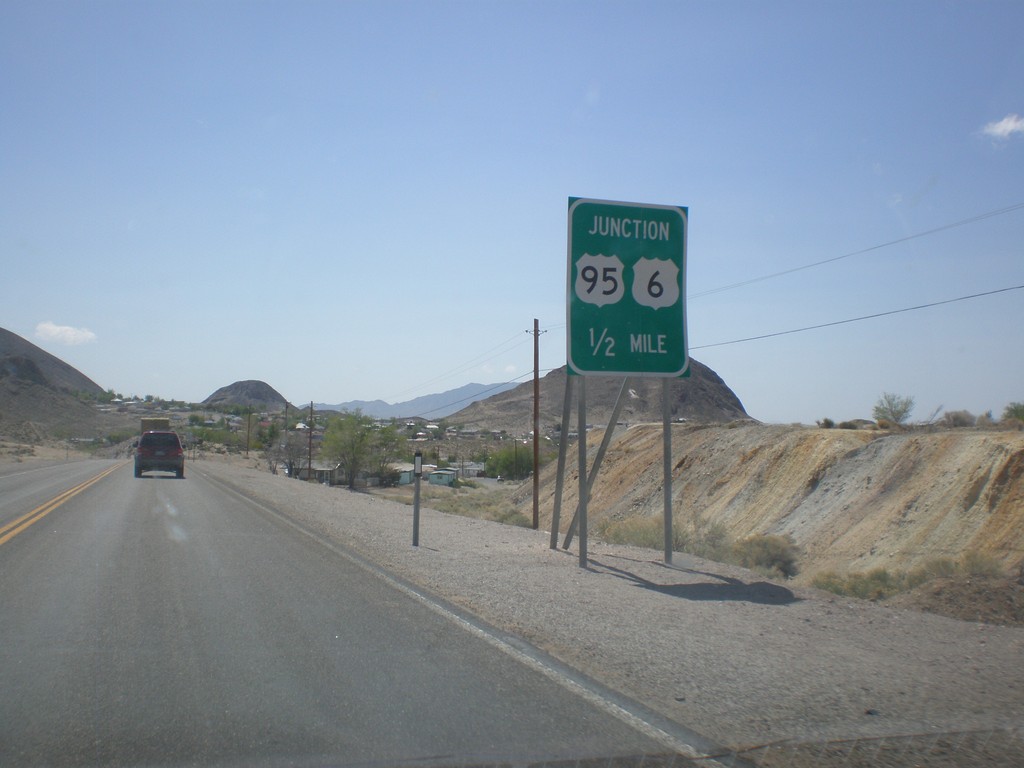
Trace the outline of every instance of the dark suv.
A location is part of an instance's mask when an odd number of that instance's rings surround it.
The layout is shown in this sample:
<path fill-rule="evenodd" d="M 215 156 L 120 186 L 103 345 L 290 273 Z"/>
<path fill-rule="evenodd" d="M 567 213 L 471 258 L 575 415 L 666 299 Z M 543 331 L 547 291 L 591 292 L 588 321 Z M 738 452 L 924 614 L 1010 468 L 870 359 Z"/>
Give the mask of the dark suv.
<path fill-rule="evenodd" d="M 184 478 L 184 452 L 177 433 L 168 431 L 148 431 L 143 433 L 136 449 L 134 471 L 136 477 L 141 477 L 143 472 L 155 470 L 164 471 L 174 471 L 177 478 Z"/>

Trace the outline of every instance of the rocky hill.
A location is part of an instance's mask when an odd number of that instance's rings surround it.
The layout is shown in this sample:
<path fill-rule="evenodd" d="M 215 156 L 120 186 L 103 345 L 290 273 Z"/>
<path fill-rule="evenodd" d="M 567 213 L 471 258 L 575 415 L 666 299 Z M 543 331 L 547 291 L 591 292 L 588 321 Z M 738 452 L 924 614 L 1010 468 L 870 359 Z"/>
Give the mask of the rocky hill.
<path fill-rule="evenodd" d="M 21 440 L 37 441 L 49 436 L 70 437 L 93 434 L 103 417 L 81 397 L 103 394 L 103 388 L 68 364 L 14 333 L 0 328 L 0 435 Z"/>
<path fill-rule="evenodd" d="M 757 534 L 790 535 L 801 548 L 801 581 L 809 581 L 821 571 L 865 572 L 881 566 L 891 571 L 908 570 L 938 556 L 956 559 L 968 550 L 989 554 L 1014 571 L 1024 560 L 1024 432 L 1017 430 L 949 429 L 892 433 L 875 430 L 846 430 L 747 423 L 726 426 L 673 425 L 673 517 L 677 526 L 720 524 L 734 540 Z M 641 425 L 617 431 L 598 475 L 587 515 L 593 530 L 639 518 L 660 518 L 663 512 L 661 426 Z M 562 508 L 563 532 L 577 505 L 576 445 L 569 450 Z M 554 503 L 554 464 L 541 473 L 541 525 L 549 527 Z M 520 511 L 532 515 L 532 494 L 527 483 L 516 496 Z M 603 431 L 593 430 L 587 444 L 598 445 Z"/>
<path fill-rule="evenodd" d="M 722 423 L 749 418 L 737 396 L 713 370 L 691 358 L 691 377 L 670 380 L 671 418 L 703 423 Z M 533 398 L 533 381 L 528 381 L 510 390 L 472 404 L 447 418 L 453 424 L 480 429 L 505 430 L 514 433 L 528 433 L 532 428 Z M 618 421 L 633 424 L 640 422 L 662 422 L 662 378 L 635 377 L 630 380 Z M 622 378 L 587 376 L 586 381 L 587 423 L 603 425 L 608 422 L 623 382 Z M 560 424 L 567 378 L 566 366 L 548 372 L 540 381 L 540 412 L 541 430 L 546 432 Z M 576 425 L 576 397 L 579 387 L 575 387 L 571 404 L 573 430 Z"/>
<path fill-rule="evenodd" d="M 14 333 L 0 328 L 0 376 L 8 381 L 42 385 L 55 390 L 73 393 L 100 394 L 104 391 L 99 385 L 70 365 Z"/>
<path fill-rule="evenodd" d="M 264 382 L 256 380 L 245 380 L 221 387 L 203 401 L 202 405 L 213 407 L 234 406 L 249 407 L 272 412 L 283 411 L 288 402 L 280 393 Z"/>

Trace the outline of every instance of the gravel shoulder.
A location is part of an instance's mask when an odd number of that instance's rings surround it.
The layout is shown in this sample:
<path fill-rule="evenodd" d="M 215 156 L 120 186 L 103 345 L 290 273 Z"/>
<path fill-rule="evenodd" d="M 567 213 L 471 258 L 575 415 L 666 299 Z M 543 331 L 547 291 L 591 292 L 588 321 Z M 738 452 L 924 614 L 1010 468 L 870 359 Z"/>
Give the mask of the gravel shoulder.
<path fill-rule="evenodd" d="M 752 572 L 676 553 L 672 567 L 664 565 L 658 552 L 590 541 L 590 568 L 579 568 L 577 551 L 550 550 L 548 533 L 449 515 L 422 508 L 419 548 L 412 547 L 412 507 L 365 494 L 301 483 L 253 469 L 216 461 L 190 462 L 188 472 L 206 474 L 266 503 L 333 542 L 348 547 L 392 573 L 535 645 L 563 662 L 708 739 L 742 752 L 777 743 L 818 743 L 882 737 L 931 737 L 968 732 L 1010 733 L 1015 750 L 1024 729 L 1024 628 L 972 623 L 854 600 L 770 580 Z"/>

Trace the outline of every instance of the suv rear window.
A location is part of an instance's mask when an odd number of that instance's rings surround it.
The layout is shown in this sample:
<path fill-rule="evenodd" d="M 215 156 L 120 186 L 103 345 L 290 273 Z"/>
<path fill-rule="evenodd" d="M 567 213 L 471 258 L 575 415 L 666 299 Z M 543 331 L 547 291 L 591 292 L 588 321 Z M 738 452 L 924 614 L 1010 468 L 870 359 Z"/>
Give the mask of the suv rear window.
<path fill-rule="evenodd" d="M 177 435 L 173 433 L 147 433 L 142 436 L 141 441 L 141 445 L 148 447 L 158 447 L 177 448 L 180 444 Z"/>

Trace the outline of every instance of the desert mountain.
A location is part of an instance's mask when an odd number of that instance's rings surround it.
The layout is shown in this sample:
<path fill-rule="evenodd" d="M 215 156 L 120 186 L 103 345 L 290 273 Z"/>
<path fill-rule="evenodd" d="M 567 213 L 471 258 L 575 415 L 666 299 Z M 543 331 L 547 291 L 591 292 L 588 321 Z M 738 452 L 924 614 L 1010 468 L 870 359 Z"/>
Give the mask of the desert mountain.
<path fill-rule="evenodd" d="M 9 381 L 46 386 L 51 389 L 74 393 L 100 394 L 104 391 L 100 386 L 73 367 L 14 333 L 0 328 L 0 378 Z"/>
<path fill-rule="evenodd" d="M 749 418 L 737 396 L 713 370 L 690 358 L 691 377 L 670 380 L 670 408 L 672 418 L 702 423 L 720 423 Z M 532 430 L 533 383 L 529 380 L 511 390 L 472 404 L 449 417 L 449 421 L 460 426 L 488 429 L 503 429 L 515 433 L 524 433 Z M 645 422 L 660 422 L 662 418 L 662 378 L 632 377 L 624 393 L 626 398 L 618 420 L 630 423 Z M 608 422 L 623 383 L 622 377 L 587 377 L 586 381 L 587 423 L 602 425 Z M 548 372 L 540 381 L 540 411 L 541 431 L 547 431 L 561 420 L 567 376 L 566 366 Z M 577 385 L 574 389 L 572 401 L 572 425 L 575 430 Z"/>
<path fill-rule="evenodd" d="M 284 410 L 287 402 L 283 396 L 269 385 L 264 382 L 256 380 L 244 380 L 222 387 L 202 401 L 202 405 L 222 407 L 234 405 L 245 407 L 251 407 L 272 412 Z"/>
<path fill-rule="evenodd" d="M 0 328 L 0 435 L 17 439 L 36 440 L 49 436 L 70 437 L 92 434 L 100 420 L 95 410 L 77 395 L 96 395 L 104 393 L 100 386 L 71 366 L 14 333 Z"/>
<path fill-rule="evenodd" d="M 316 410 L 360 411 L 364 414 L 376 418 L 423 417 L 429 419 L 438 419 L 443 418 L 463 408 L 468 404 L 511 389 L 517 386 L 509 383 L 499 384 L 485 384 L 472 383 L 441 393 L 422 396 L 408 401 L 390 404 L 382 400 L 366 401 L 358 400 L 335 405 L 323 404 L 315 404 Z"/>

